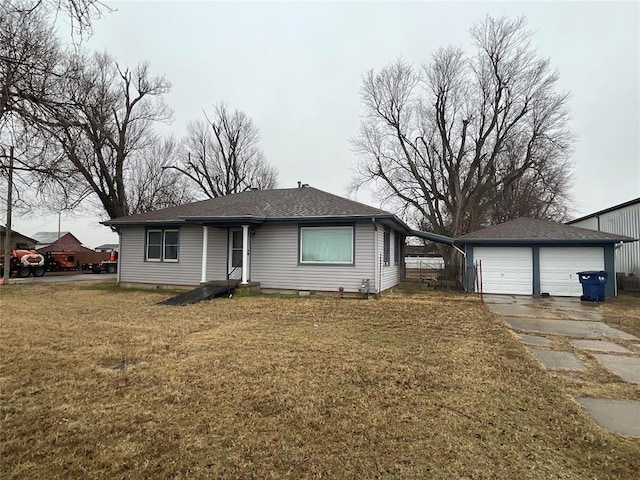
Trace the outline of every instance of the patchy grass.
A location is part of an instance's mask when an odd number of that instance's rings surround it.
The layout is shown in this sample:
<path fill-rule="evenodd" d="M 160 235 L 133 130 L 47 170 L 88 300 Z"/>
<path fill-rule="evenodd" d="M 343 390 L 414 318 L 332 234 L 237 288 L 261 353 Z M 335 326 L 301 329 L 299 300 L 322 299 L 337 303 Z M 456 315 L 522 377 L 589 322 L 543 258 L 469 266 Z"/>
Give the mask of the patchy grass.
<path fill-rule="evenodd" d="M 640 339 L 640 293 L 636 292 L 623 292 L 622 290 L 616 298 L 608 299 L 603 303 L 603 311 L 604 321 L 610 325 L 634 335 Z"/>
<path fill-rule="evenodd" d="M 386 479 L 459 478 L 477 479 L 494 478 L 635 478 L 640 468 L 640 441 L 610 434 L 597 428 L 568 396 L 563 383 L 542 370 L 509 331 L 474 298 L 447 294 L 396 295 L 368 301 L 309 298 L 252 297 L 216 300 L 186 307 L 163 307 L 154 305 L 171 294 L 155 291 L 112 291 L 79 284 L 5 286 L 1 291 L 0 356 L 0 478 L 172 478 L 382 478 Z"/>

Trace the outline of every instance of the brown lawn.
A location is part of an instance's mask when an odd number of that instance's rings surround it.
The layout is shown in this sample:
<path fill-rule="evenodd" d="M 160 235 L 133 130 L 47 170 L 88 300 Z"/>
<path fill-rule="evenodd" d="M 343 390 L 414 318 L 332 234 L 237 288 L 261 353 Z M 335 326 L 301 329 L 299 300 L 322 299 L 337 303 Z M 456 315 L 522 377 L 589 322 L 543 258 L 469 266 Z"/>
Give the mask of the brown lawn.
<path fill-rule="evenodd" d="M 605 322 L 616 328 L 623 330 L 640 338 L 640 293 L 636 292 L 628 292 L 620 291 L 618 297 L 612 299 L 608 299 L 602 304 Z"/>
<path fill-rule="evenodd" d="M 85 283 L 2 287 L 0 303 L 0 478 L 79 478 L 173 479 L 194 478 L 300 478 L 467 479 L 636 478 L 640 467 L 640 441 L 604 432 L 587 419 L 568 394 L 562 380 L 545 372 L 506 328 L 473 297 L 441 294 L 397 295 L 369 301 L 314 298 L 253 297 L 216 300 L 186 307 L 155 306 L 170 294 L 120 289 L 108 284 Z"/>

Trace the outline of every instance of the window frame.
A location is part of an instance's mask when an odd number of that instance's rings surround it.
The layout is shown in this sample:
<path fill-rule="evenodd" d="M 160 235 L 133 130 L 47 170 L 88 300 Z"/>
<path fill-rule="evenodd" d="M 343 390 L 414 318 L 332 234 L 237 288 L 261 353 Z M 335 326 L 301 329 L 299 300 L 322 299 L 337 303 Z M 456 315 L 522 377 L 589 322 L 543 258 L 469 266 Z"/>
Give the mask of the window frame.
<path fill-rule="evenodd" d="M 383 266 L 391 266 L 391 232 L 388 227 L 384 227 L 383 234 Z"/>
<path fill-rule="evenodd" d="M 165 262 L 176 263 L 179 261 L 180 239 L 180 233 L 179 229 L 175 228 L 168 228 L 163 230 L 163 236 L 162 238 L 163 242 L 162 249 L 162 261 Z M 167 258 L 167 233 L 174 233 L 174 231 L 177 235 L 176 244 L 170 244 L 170 246 L 175 246 L 176 255 L 175 258 Z"/>
<path fill-rule="evenodd" d="M 399 233 L 398 232 L 394 232 L 394 265 L 397 266 L 401 264 L 401 237 Z"/>
<path fill-rule="evenodd" d="M 180 254 L 180 229 L 173 227 L 163 228 L 153 227 L 145 229 L 145 237 L 144 258 L 145 262 L 178 263 Z M 152 245 L 160 248 L 159 257 L 149 257 L 149 249 Z M 151 233 L 160 233 L 160 244 L 155 243 L 151 245 L 149 238 Z M 177 240 L 175 244 L 167 244 L 167 233 L 173 233 L 177 233 Z M 167 255 L 167 247 L 175 247 L 176 253 L 176 258 L 169 258 Z"/>
<path fill-rule="evenodd" d="M 298 245 L 297 260 L 298 266 L 326 266 L 347 267 L 351 267 L 355 266 L 356 250 L 356 231 L 355 224 L 352 223 L 348 224 L 298 224 Z M 306 230 L 318 230 L 339 229 L 350 229 L 351 233 L 351 261 L 347 262 L 317 261 L 302 261 L 303 247 L 303 232 Z"/>

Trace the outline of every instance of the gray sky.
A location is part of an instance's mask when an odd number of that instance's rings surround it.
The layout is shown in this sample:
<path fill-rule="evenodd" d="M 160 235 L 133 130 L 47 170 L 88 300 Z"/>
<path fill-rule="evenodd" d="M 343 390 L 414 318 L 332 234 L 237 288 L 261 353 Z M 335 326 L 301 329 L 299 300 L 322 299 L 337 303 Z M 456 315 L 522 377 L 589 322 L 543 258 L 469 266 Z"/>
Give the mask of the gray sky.
<path fill-rule="evenodd" d="M 173 124 L 163 128 L 181 137 L 188 121 L 199 118 L 220 100 L 252 117 L 262 134 L 261 145 L 268 160 L 279 170 L 279 187 L 294 187 L 298 181 L 344 196 L 356 158 L 348 140 L 358 134 L 361 111 L 359 93 L 362 73 L 371 68 L 378 69 L 400 57 L 416 64 L 426 61 L 439 45 L 458 44 L 471 48 L 468 29 L 486 15 L 526 16 L 535 48 L 560 70 L 560 89 L 571 91 L 572 130 L 578 136 L 574 154 L 574 180 L 575 216 L 581 216 L 640 196 L 640 3 L 636 2 L 289 2 L 144 2 L 105 2 L 117 10 L 96 22 L 94 36 L 86 43 L 89 48 L 109 51 L 121 64 L 132 66 L 142 59 L 148 60 L 154 73 L 165 74 L 174 86 L 166 101 L 175 111 Z M 116 236 L 97 223 L 100 219 L 62 215 L 62 230 L 70 230 L 89 247 L 118 240 Z M 56 231 L 59 217 L 55 214 L 30 221 L 15 219 L 13 228 L 28 235 L 43 230 Z M 360 193 L 357 200 L 377 206 L 371 195 Z"/>

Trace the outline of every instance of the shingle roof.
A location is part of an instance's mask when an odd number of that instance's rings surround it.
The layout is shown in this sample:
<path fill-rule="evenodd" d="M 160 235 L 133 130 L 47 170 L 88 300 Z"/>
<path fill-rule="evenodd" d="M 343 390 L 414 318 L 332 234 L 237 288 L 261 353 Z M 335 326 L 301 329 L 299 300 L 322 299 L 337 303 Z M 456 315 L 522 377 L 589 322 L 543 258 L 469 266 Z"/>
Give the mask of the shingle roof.
<path fill-rule="evenodd" d="M 456 242 L 467 243 L 482 241 L 544 241 L 588 242 L 602 241 L 604 243 L 627 242 L 635 240 L 629 237 L 570 226 L 550 221 L 525 218 L 518 219 L 480 230 L 456 238 Z"/>
<path fill-rule="evenodd" d="M 253 190 L 169 208 L 113 219 L 102 223 L 109 225 L 141 224 L 149 222 L 178 222 L 186 220 L 196 222 L 217 219 L 227 219 L 250 218 L 263 221 L 286 219 L 351 217 L 393 217 L 391 213 L 311 187 L 300 188 L 265 190 Z"/>

